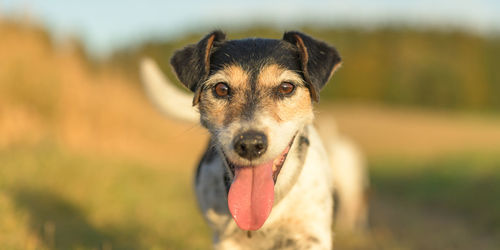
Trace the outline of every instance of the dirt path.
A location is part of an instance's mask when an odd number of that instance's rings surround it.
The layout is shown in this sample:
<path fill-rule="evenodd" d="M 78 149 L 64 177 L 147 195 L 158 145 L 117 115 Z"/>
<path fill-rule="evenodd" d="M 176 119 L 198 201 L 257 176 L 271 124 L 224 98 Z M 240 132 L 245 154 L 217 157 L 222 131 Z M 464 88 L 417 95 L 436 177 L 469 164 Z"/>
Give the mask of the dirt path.
<path fill-rule="evenodd" d="M 333 115 L 337 121 L 341 132 L 353 138 L 365 151 L 370 156 L 384 156 L 429 157 L 446 154 L 457 153 L 468 151 L 482 152 L 487 151 L 500 152 L 500 117 L 449 113 L 443 112 L 381 107 L 370 105 L 338 105 L 322 106 L 317 113 L 319 118 L 326 115 Z"/>

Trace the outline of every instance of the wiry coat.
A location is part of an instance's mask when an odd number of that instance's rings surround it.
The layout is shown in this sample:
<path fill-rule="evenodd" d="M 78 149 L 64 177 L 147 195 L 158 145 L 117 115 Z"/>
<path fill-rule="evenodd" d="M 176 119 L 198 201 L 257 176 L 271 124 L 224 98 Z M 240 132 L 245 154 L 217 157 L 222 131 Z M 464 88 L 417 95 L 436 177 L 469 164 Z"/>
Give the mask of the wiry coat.
<path fill-rule="evenodd" d="M 179 51 L 172 57 L 171 63 L 180 81 L 194 93 L 193 103 L 198 109 L 201 124 L 211 132 L 210 141 L 197 169 L 195 184 L 196 194 L 203 214 L 214 233 L 213 241 L 216 249 L 330 249 L 332 245 L 333 189 L 334 172 L 330 166 L 333 147 L 327 147 L 328 154 L 312 122 L 314 117 L 312 103 L 319 100 L 319 92 L 340 64 L 340 57 L 334 48 L 299 32 L 286 32 L 282 40 L 266 39 L 250 39 L 226 41 L 223 33 L 215 31 L 196 44 L 190 45 Z M 235 177 L 235 166 L 255 166 L 269 161 L 273 162 L 274 190 L 274 201 L 270 215 L 262 226 L 256 231 L 242 231 L 235 222 L 228 207 L 228 193 Z M 235 150 L 235 139 L 249 131 L 257 131 L 265 138 L 266 148 L 255 158 L 249 158 Z M 177 110 L 169 102 L 163 110 L 168 114 L 176 114 Z M 284 92 L 280 89 L 283 83 L 293 86 L 293 92 Z M 150 73 L 146 66 L 145 82 L 151 82 L 155 75 Z M 154 97 L 154 90 L 160 88 L 160 84 L 150 84 L 149 91 Z M 227 91 L 221 96 L 215 88 L 222 84 Z M 177 115 L 182 118 L 197 116 L 193 113 Z M 274 162 L 279 159 L 285 160 L 280 165 Z"/>
<path fill-rule="evenodd" d="M 313 126 L 306 126 L 300 137 L 297 137 L 284 165 L 275 187 L 279 194 L 269 218 L 261 229 L 249 234 L 239 229 L 233 220 L 227 206 L 227 182 L 226 171 L 223 160 L 215 150 L 208 150 L 200 163 L 196 177 L 196 194 L 202 211 L 210 226 L 214 231 L 214 244 L 216 249 L 330 249 L 332 244 L 333 186 L 333 178 L 326 153 L 320 139 Z M 281 186 L 291 186 L 291 189 L 282 189 Z"/>

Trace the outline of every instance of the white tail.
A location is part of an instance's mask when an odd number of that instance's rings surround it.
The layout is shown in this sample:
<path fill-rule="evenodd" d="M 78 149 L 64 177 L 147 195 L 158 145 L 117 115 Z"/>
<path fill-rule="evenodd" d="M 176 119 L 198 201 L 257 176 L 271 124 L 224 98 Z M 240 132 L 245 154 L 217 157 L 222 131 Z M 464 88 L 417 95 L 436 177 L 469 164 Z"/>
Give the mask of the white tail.
<path fill-rule="evenodd" d="M 172 84 L 164 75 L 153 60 L 149 58 L 142 58 L 140 65 L 141 79 L 147 94 L 150 99 L 157 107 L 161 112 L 173 119 L 194 123 L 199 121 L 199 114 L 196 109 L 192 105 L 192 100 L 193 96 L 183 92 Z"/>

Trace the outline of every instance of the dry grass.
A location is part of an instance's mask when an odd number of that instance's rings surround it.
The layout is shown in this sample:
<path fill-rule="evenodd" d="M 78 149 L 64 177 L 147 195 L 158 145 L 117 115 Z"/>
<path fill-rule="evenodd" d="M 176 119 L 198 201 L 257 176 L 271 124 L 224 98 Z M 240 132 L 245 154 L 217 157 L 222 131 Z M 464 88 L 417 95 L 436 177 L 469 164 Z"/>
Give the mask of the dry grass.
<path fill-rule="evenodd" d="M 75 49 L 70 46 L 57 50 L 40 42 L 41 38 L 37 29 L 32 27 L 20 27 L 0 23 L 0 53 L 2 57 L 0 63 L 0 147 L 6 148 L 19 143 L 33 145 L 44 140 L 54 140 L 64 146 L 79 152 L 84 151 L 94 154 L 113 155 L 125 155 L 129 157 L 158 162 L 179 162 L 180 156 L 188 156 L 183 148 L 193 148 L 197 151 L 201 146 L 190 142 L 204 137 L 204 133 L 198 126 L 188 127 L 168 121 L 155 111 L 139 89 L 137 82 L 131 82 L 110 68 L 95 70 L 90 69 Z M 193 163 L 194 159 L 189 157 L 188 162 Z"/>
<path fill-rule="evenodd" d="M 500 149 L 500 117 L 492 116 L 483 116 L 475 114 L 454 113 L 425 111 L 413 109 L 399 109 L 370 105 L 338 105 L 326 106 L 318 112 L 318 116 L 325 114 L 332 114 L 337 120 L 341 131 L 355 139 L 370 157 L 390 157 L 394 156 L 418 158 L 430 158 L 449 154 L 473 151 L 473 152 L 494 153 Z"/>
<path fill-rule="evenodd" d="M 203 141 L 206 137 L 205 132 L 197 125 L 187 125 L 168 121 L 155 111 L 140 90 L 138 82 L 132 82 L 117 71 L 105 66 L 95 69 L 90 68 L 83 60 L 77 48 L 70 44 L 54 50 L 41 30 L 32 26 L 0 22 L 0 94 L 0 147 L 6 148 L 19 143 L 32 145 L 44 140 L 54 140 L 64 146 L 79 152 L 84 151 L 94 154 L 119 155 L 157 162 L 173 162 L 182 157 L 198 153 L 205 144 L 192 142 Z M 370 156 L 399 155 L 422 157 L 464 151 L 491 151 L 500 148 L 500 119 L 413 110 L 399 110 L 363 105 L 336 105 L 321 107 L 319 114 L 332 113 L 336 118 L 342 131 L 356 140 Z M 189 157 L 187 162 L 194 163 L 193 158 Z"/>
<path fill-rule="evenodd" d="M 106 65 L 93 69 L 83 60 L 78 48 L 71 44 L 55 49 L 42 31 L 36 27 L 0 21 L 0 164 L 0 249 L 165 249 L 201 249 L 210 241 L 207 229 L 196 209 L 190 183 L 194 164 L 205 144 L 206 134 L 200 127 L 167 121 L 149 104 L 137 84 Z M 469 161 L 463 175 L 457 177 L 448 173 L 463 160 L 446 164 L 411 164 L 415 162 L 433 162 L 434 157 L 465 152 L 498 152 L 500 144 L 500 123 L 499 118 L 408 110 L 398 110 L 381 107 L 338 105 L 319 107 L 319 116 L 333 112 L 341 130 L 356 140 L 365 151 L 372 165 L 374 191 L 371 234 L 364 237 L 337 236 L 337 243 L 340 249 L 436 249 L 470 249 L 474 246 L 493 250 L 498 241 L 484 230 L 497 231 L 498 226 L 480 224 L 471 227 L 471 220 L 498 219 L 499 204 L 487 202 L 494 199 L 498 185 L 489 179 L 489 186 L 482 186 L 483 180 L 500 171 L 481 162 Z M 484 194 L 480 201 L 482 206 L 471 206 L 473 197 L 477 194 Z M 428 169 L 438 169 L 445 165 L 448 172 L 426 174 Z M 406 159 L 389 164 L 378 159 Z M 487 214 L 483 217 L 470 216 L 477 213 Z M 429 228 L 441 230 L 437 235 Z M 430 197 L 421 189 L 436 195 Z"/>

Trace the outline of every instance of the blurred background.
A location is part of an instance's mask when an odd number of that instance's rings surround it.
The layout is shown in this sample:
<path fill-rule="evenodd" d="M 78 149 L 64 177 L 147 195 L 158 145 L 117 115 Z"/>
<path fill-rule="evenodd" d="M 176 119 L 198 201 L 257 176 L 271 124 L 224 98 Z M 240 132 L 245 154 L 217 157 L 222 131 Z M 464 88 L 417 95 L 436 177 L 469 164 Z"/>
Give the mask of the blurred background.
<path fill-rule="evenodd" d="M 175 79 L 167 62 L 173 51 L 197 40 L 216 27 L 225 30 L 229 38 L 256 37 L 280 38 L 285 30 L 300 30 L 335 45 L 343 57 L 344 64 L 321 94 L 318 113 L 331 113 L 336 117 L 340 131 L 354 139 L 365 154 L 370 172 L 370 230 L 362 235 L 335 235 L 336 249 L 498 249 L 500 239 L 500 2 L 492 0 L 355 1 L 227 1 L 122 1 L 2 0 L 0 4 L 0 249 L 210 249 L 211 235 L 198 211 L 192 188 L 194 168 L 208 135 L 199 125 L 188 125 L 166 119 L 149 103 L 142 90 L 138 76 L 138 61 L 144 54 L 153 57 L 171 79 Z"/>

